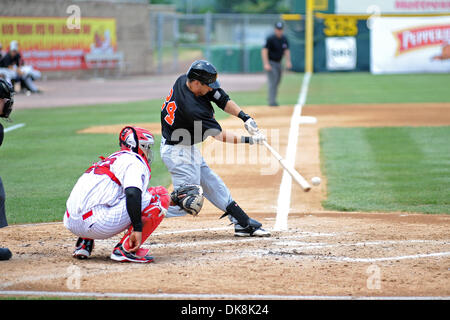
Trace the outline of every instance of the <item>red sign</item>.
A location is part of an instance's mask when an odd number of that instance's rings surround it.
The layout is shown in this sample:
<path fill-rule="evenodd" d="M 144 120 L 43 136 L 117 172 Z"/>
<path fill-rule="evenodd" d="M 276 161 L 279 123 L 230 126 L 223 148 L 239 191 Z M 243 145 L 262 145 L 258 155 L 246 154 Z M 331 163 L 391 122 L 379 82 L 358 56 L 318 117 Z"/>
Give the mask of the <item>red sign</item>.
<path fill-rule="evenodd" d="M 396 32 L 395 33 L 396 37 L 398 41 L 397 55 L 413 50 L 436 45 L 442 45 L 450 41 L 450 25 L 437 25 L 435 26 L 431 26 L 412 28 Z"/>

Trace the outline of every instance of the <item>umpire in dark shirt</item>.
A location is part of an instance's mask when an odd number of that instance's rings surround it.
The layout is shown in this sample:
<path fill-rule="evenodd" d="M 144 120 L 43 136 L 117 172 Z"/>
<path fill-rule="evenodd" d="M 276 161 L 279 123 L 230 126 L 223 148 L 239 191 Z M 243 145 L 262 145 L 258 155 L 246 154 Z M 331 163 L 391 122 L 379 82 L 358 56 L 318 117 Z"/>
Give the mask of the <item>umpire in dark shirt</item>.
<path fill-rule="evenodd" d="M 292 66 L 288 41 L 283 33 L 284 26 L 283 22 L 277 22 L 275 25 L 274 34 L 270 35 L 266 40 L 266 43 L 261 52 L 264 69 L 267 73 L 268 79 L 268 100 L 269 106 L 279 106 L 276 99 L 277 97 L 278 87 L 281 80 L 282 72 L 282 61 L 283 57 L 286 57 L 286 68 L 291 70 Z"/>

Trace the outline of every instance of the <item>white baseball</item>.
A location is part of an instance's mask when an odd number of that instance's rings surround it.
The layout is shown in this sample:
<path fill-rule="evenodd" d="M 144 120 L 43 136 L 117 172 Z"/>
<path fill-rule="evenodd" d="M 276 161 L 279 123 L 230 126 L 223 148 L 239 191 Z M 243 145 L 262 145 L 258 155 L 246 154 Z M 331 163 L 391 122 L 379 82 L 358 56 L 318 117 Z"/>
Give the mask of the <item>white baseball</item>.
<path fill-rule="evenodd" d="M 322 180 L 318 177 L 313 177 L 311 180 L 312 184 L 315 186 L 316 186 L 320 185 L 321 181 Z"/>

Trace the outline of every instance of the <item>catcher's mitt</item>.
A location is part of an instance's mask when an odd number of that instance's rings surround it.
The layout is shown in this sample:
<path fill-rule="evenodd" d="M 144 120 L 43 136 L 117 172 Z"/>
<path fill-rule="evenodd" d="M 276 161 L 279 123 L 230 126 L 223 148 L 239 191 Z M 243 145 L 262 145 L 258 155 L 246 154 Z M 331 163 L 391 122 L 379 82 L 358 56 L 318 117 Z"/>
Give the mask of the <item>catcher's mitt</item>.
<path fill-rule="evenodd" d="M 190 214 L 195 216 L 199 213 L 203 205 L 204 200 L 202 187 L 200 185 L 190 184 L 186 184 L 181 186 L 172 192 L 170 196 L 173 202 L 180 207 L 185 211 Z"/>

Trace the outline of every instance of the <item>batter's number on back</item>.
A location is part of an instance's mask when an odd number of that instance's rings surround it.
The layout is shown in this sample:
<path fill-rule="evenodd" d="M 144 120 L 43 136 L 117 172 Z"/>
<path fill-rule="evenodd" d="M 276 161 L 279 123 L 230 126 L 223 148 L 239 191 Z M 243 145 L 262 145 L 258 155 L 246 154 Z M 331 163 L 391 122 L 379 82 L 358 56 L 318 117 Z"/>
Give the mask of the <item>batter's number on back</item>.
<path fill-rule="evenodd" d="M 171 89 L 170 93 L 166 98 L 161 108 L 161 110 L 162 112 L 165 108 L 167 112 L 167 114 L 164 118 L 164 119 L 169 125 L 173 125 L 175 117 L 175 112 L 177 108 L 177 106 L 175 102 L 173 101 L 169 102 L 171 98 L 173 93 L 173 89 Z"/>

